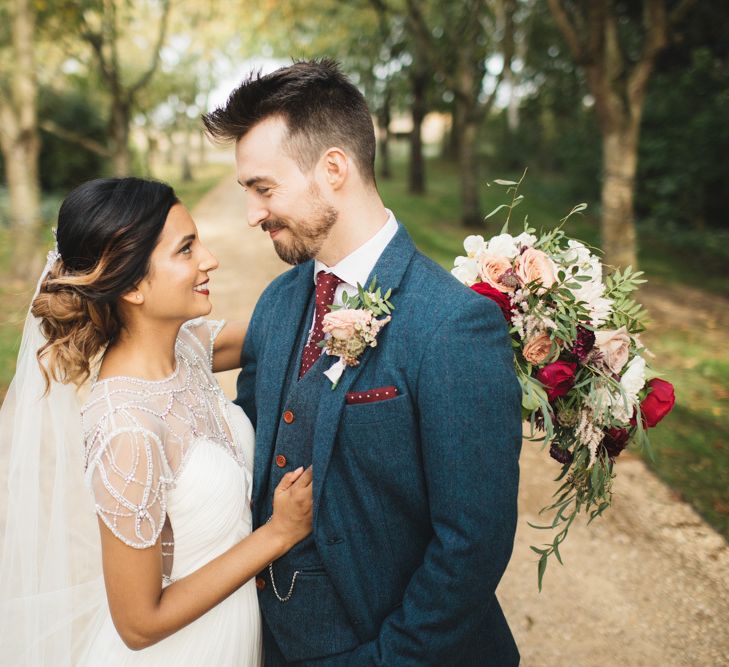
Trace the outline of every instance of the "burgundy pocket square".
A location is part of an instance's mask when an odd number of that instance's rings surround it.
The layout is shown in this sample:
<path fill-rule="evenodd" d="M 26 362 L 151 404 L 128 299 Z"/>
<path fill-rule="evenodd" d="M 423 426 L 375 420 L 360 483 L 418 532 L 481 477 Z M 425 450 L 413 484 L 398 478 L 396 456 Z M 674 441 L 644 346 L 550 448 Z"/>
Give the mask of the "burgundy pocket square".
<path fill-rule="evenodd" d="M 350 392 L 346 394 L 346 404 L 362 404 L 382 401 L 394 398 L 398 395 L 398 389 L 394 386 L 388 386 L 357 392 Z"/>

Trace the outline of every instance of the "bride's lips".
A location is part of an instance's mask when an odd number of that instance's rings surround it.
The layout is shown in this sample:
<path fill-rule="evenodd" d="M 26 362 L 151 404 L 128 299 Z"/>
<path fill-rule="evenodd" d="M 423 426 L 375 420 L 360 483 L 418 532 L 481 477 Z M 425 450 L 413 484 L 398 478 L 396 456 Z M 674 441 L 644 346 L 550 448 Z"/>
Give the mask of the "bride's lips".
<path fill-rule="evenodd" d="M 208 296 L 209 294 L 209 290 L 207 287 L 209 283 L 209 281 L 204 281 L 206 282 L 201 283 L 193 288 L 193 291 L 200 294 Z"/>

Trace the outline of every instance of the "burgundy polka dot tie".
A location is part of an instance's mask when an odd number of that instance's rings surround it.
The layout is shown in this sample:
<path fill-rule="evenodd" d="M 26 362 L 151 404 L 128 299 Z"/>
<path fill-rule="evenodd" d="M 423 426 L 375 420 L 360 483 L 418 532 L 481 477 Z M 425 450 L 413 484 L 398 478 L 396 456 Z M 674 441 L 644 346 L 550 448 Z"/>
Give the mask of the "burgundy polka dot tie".
<path fill-rule="evenodd" d="M 303 377 L 319 357 L 322 351 L 318 344 L 324 338 L 323 325 L 323 316 L 331 310 L 327 307 L 333 303 L 337 286 L 344 281 L 334 274 L 321 271 L 316 275 L 316 285 L 315 296 L 316 300 L 314 326 L 310 337 L 303 351 L 300 370 L 299 379 Z"/>

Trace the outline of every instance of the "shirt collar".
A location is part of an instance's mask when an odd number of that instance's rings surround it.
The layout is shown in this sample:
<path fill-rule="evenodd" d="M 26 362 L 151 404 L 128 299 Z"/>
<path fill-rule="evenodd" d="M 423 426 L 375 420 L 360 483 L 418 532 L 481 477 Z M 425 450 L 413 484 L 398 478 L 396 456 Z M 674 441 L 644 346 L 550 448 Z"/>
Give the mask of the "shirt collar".
<path fill-rule="evenodd" d="M 388 216 L 386 223 L 376 234 L 361 246 L 341 260 L 334 267 L 329 267 L 317 259 L 314 265 L 314 282 L 318 272 L 322 270 L 332 272 L 346 283 L 355 288 L 358 283 L 366 287 L 365 283 L 375 266 L 381 254 L 397 232 L 398 224 L 392 212 L 386 208 Z"/>

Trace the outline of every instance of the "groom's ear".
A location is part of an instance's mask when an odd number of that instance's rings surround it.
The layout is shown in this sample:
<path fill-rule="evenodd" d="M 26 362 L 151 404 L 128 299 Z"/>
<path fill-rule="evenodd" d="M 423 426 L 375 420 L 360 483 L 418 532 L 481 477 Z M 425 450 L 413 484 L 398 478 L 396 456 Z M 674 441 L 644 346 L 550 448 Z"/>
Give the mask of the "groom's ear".
<path fill-rule="evenodd" d="M 349 174 L 350 165 L 350 161 L 346 153 L 341 149 L 337 147 L 331 147 L 326 151 L 322 157 L 323 164 L 326 181 L 333 190 L 339 190 L 344 184 Z"/>

